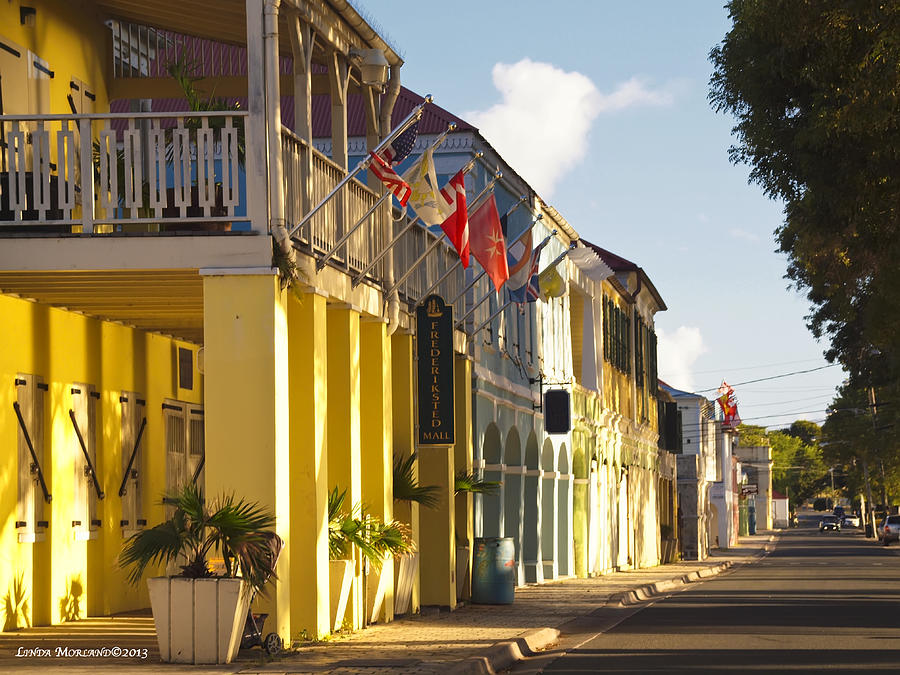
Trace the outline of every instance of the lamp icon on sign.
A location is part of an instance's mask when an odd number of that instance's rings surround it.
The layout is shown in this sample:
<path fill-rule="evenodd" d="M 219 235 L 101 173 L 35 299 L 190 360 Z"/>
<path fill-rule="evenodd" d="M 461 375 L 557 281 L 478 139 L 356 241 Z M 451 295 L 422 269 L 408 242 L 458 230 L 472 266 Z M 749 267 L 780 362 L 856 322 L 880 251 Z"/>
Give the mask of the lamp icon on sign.
<path fill-rule="evenodd" d="M 426 306 L 426 312 L 428 317 L 441 317 L 443 314 L 442 308 L 441 308 L 437 298 L 432 297 L 427 301 Z"/>

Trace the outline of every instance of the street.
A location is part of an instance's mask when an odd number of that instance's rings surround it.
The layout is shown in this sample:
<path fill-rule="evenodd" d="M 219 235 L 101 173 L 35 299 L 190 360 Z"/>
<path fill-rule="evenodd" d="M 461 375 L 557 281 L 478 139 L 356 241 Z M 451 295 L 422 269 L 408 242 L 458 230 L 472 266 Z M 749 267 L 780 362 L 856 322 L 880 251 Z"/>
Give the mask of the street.
<path fill-rule="evenodd" d="M 580 645 L 568 646 L 564 634 L 558 659 L 549 655 L 518 666 L 513 672 L 534 672 L 540 660 L 539 672 L 556 673 L 617 672 L 777 672 L 887 670 L 900 672 L 900 622 L 897 611 L 900 595 L 900 546 L 884 547 L 864 539 L 861 530 L 818 533 L 817 524 L 821 514 L 802 514 L 799 528 L 783 532 L 775 550 L 756 564 L 747 565 L 661 599 L 628 614 L 612 627 L 614 609 L 600 609 L 592 618 L 603 633 L 590 636 L 589 626 L 583 622 L 576 629 L 583 638 Z"/>

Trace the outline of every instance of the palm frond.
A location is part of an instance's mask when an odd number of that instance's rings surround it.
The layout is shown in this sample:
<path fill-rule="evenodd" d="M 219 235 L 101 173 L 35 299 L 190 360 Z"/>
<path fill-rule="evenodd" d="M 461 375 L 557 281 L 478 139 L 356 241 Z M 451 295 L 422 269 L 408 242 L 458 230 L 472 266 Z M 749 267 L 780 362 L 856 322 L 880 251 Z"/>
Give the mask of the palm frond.
<path fill-rule="evenodd" d="M 455 494 L 459 494 L 462 492 L 467 492 L 485 494 L 495 494 L 502 484 L 501 482 L 491 481 L 486 481 L 479 477 L 475 472 L 469 473 L 464 470 L 460 470 L 455 477 Z"/>
<path fill-rule="evenodd" d="M 137 584 L 148 566 L 157 564 L 166 565 L 177 558 L 184 548 L 185 541 L 183 529 L 179 528 L 173 520 L 169 520 L 152 528 L 138 532 L 126 541 L 119 556 L 119 563 L 121 567 L 126 568 L 130 567 L 128 578 L 131 583 Z"/>
<path fill-rule="evenodd" d="M 415 474 L 415 465 L 418 454 L 414 453 L 405 459 L 398 458 L 393 467 L 393 500 L 415 502 L 427 508 L 436 508 L 439 502 L 438 486 L 432 485 L 419 485 Z"/>

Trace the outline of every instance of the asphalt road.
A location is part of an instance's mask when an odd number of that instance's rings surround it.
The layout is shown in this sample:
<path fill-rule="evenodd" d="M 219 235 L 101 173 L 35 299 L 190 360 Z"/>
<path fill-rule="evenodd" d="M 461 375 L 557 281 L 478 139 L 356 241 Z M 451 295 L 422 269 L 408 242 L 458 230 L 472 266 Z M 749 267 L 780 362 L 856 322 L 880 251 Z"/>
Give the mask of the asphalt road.
<path fill-rule="evenodd" d="M 900 545 L 885 547 L 864 539 L 860 530 L 819 534 L 816 516 L 810 514 L 801 520 L 801 527 L 783 532 L 774 551 L 757 563 L 742 566 L 641 607 L 624 610 L 602 609 L 563 636 L 559 651 L 514 668 L 513 672 L 578 673 L 652 673 L 657 672 L 726 673 L 749 672 L 855 672 L 873 670 L 900 672 Z"/>

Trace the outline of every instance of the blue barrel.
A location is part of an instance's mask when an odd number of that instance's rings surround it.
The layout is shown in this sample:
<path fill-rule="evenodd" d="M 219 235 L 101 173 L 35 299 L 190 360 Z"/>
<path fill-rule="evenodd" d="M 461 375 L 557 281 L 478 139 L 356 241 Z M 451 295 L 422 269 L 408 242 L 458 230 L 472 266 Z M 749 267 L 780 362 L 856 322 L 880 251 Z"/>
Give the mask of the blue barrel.
<path fill-rule="evenodd" d="M 475 548 L 474 555 L 472 582 L 472 602 L 480 604 L 513 604 L 516 578 L 515 548 L 512 538 L 475 538 L 474 543 Z"/>

